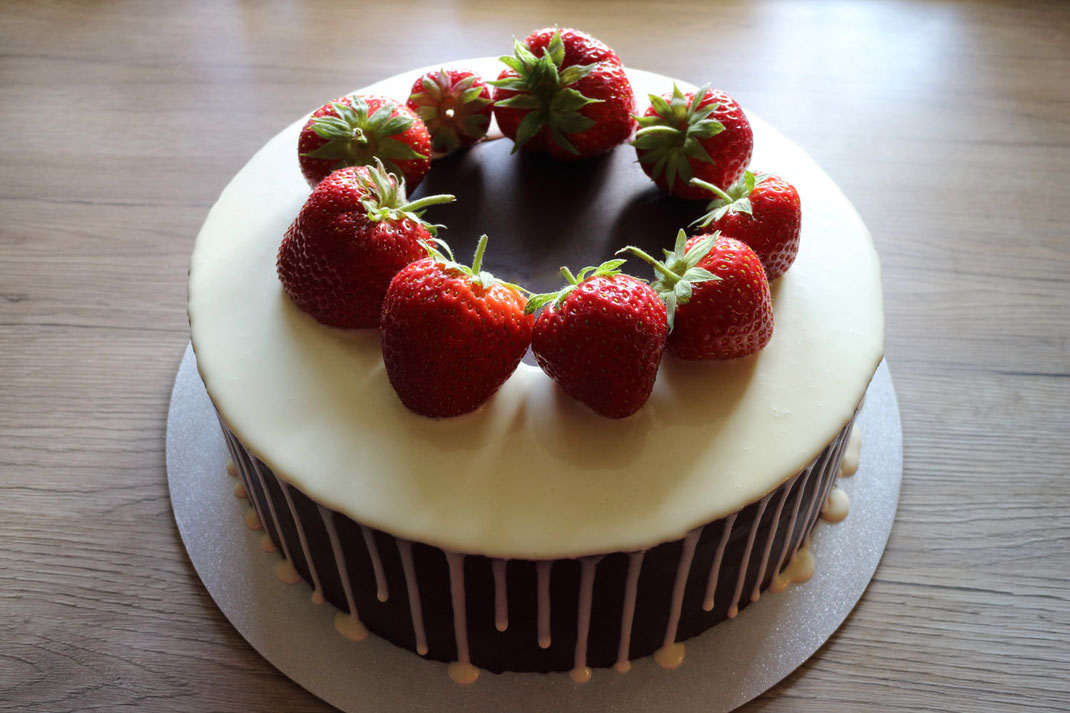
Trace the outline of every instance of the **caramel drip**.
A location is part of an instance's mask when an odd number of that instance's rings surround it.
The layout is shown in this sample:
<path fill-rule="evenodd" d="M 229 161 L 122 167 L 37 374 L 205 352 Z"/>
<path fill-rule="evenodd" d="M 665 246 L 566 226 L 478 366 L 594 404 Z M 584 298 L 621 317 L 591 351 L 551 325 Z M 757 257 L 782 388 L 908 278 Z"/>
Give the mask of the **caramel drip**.
<path fill-rule="evenodd" d="M 759 503 L 756 515 L 749 532 L 744 552 L 741 559 L 740 568 L 731 604 L 727 612 L 728 618 L 734 618 L 738 613 L 738 606 L 749 564 L 751 554 L 759 525 L 771 495 L 765 496 Z"/>
<path fill-rule="evenodd" d="M 233 491 L 234 496 L 238 499 L 248 499 L 248 492 L 245 486 L 241 481 L 235 484 Z"/>
<path fill-rule="evenodd" d="M 225 466 L 225 470 L 228 476 L 233 477 L 237 477 L 237 468 L 233 458 L 229 458 Z"/>
<path fill-rule="evenodd" d="M 616 670 L 622 673 L 627 672 L 631 666 L 629 659 L 630 642 L 638 588 L 638 582 L 645 551 L 629 553 L 629 566 L 625 586 L 620 639 L 617 660 L 615 664 Z"/>
<path fill-rule="evenodd" d="M 397 537 L 397 542 L 408 593 L 410 612 L 416 643 L 416 650 L 421 655 L 426 655 L 428 651 L 422 613 L 421 603 L 417 579 L 412 554 L 412 542 Z"/>
<path fill-rule="evenodd" d="M 767 537 L 757 578 L 750 597 L 752 602 L 759 602 L 761 586 L 766 572 L 774 538 L 778 530 L 783 509 L 789 494 L 794 486 L 796 479 L 792 479 L 782 491 Z M 790 532 L 784 536 L 790 537 Z"/>
<path fill-rule="evenodd" d="M 794 536 L 794 528 L 807 483 L 815 471 L 813 464 L 806 472 L 798 489 L 781 551 L 774 568 L 774 576 L 769 588 L 770 591 L 775 593 L 781 591 L 784 587 L 778 587 L 779 579 L 778 575 L 783 565 Z"/>
<path fill-rule="evenodd" d="M 265 497 L 272 520 L 282 548 L 283 556 L 285 562 L 290 563 L 292 560 L 287 541 L 283 534 L 277 512 L 272 497 L 267 489 L 264 476 L 257 461 L 254 459 L 252 462 L 261 490 Z M 276 573 L 280 580 L 290 583 L 291 577 L 288 570 L 282 570 L 277 563 L 276 568 Z"/>
<path fill-rule="evenodd" d="M 569 675 L 575 683 L 583 683 L 589 681 L 592 674 L 586 660 L 592 606 L 595 569 L 601 557 L 585 557 L 580 560 L 581 566 L 581 577 L 579 589 L 577 624 L 577 639 L 574 656 L 574 667 Z"/>
<path fill-rule="evenodd" d="M 508 613 L 507 584 L 506 573 L 507 561 L 503 559 L 492 559 L 492 570 L 495 586 L 495 626 L 498 632 L 502 632 L 506 631 L 508 627 Z"/>
<path fill-rule="evenodd" d="M 277 549 L 269 534 L 266 533 L 260 536 L 259 545 L 260 549 L 265 552 L 270 553 L 277 551 Z"/>
<path fill-rule="evenodd" d="M 359 617 L 351 582 L 349 577 L 348 568 L 334 521 L 334 513 L 321 505 L 317 505 L 318 509 L 329 539 L 334 559 L 348 607 L 348 618 L 359 624 Z M 336 629 L 339 624 L 336 620 Z"/>
<path fill-rule="evenodd" d="M 359 525 L 371 561 L 376 582 L 377 592 L 377 599 L 381 602 L 387 602 L 389 594 L 388 587 L 383 568 L 382 562 L 374 539 L 374 535 L 372 531 L 364 525 Z"/>
<path fill-rule="evenodd" d="M 550 620 L 550 576 L 552 561 L 539 561 L 535 563 L 537 579 L 537 641 L 540 648 L 545 649 L 551 645 Z"/>
<path fill-rule="evenodd" d="M 715 603 L 715 593 L 719 578 L 723 556 L 733 527 L 738 513 L 734 513 L 726 518 L 722 533 L 709 574 L 707 588 L 702 608 L 706 611 L 711 611 Z"/>
<path fill-rule="evenodd" d="M 468 636 L 466 618 L 466 602 L 464 576 L 464 555 L 456 552 L 444 551 L 448 563 L 455 638 L 458 660 L 449 664 L 449 676 L 458 683 L 472 683 L 478 676 L 478 669 L 471 664 L 468 643 Z"/>
<path fill-rule="evenodd" d="M 287 504 L 297 532 L 299 543 L 313 583 L 312 602 L 318 605 L 324 602 L 321 583 L 314 563 L 312 559 L 306 533 L 290 492 L 290 487 L 285 481 L 277 479 Z"/>

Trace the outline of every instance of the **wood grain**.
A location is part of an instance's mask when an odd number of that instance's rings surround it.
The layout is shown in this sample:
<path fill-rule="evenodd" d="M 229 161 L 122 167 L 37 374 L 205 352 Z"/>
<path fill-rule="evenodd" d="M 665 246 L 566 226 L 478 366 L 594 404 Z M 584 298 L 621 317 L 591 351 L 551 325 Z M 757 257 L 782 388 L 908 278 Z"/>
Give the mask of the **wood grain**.
<path fill-rule="evenodd" d="M 876 579 L 845 626 L 807 663 L 745 711 L 1070 710 L 1070 345 L 1070 254 L 1066 208 L 1070 171 L 1070 6 L 1056 2 L 813 2 L 541 2 L 538 14 L 511 3 L 141 2 L 8 2 L 0 7 L 0 609 L 0 711 L 321 711 L 329 708 L 280 675 L 238 636 L 214 606 L 189 563 L 170 514 L 163 454 L 168 392 L 188 335 L 184 311 L 186 266 L 193 239 L 213 199 L 254 150 L 284 125 L 325 100 L 390 74 L 447 59 L 502 53 L 510 37 L 551 22 L 580 26 L 612 44 L 628 64 L 724 88 L 808 150 L 842 186 L 872 230 L 883 262 L 888 322 L 887 351 L 903 412 L 905 471 L 898 521 Z"/>

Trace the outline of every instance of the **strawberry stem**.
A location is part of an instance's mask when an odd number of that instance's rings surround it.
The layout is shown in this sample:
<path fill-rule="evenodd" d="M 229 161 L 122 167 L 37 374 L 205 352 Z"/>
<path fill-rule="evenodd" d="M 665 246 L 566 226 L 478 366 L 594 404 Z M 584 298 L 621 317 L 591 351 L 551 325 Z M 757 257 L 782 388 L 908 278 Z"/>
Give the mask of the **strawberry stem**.
<path fill-rule="evenodd" d="M 701 187 L 712 192 L 727 203 L 732 203 L 735 199 L 722 189 L 715 185 L 698 178 L 693 178 L 689 181 L 691 185 Z"/>
<path fill-rule="evenodd" d="M 454 195 L 446 194 L 437 194 L 424 197 L 406 204 L 396 209 L 398 212 L 413 212 L 421 210 L 432 205 L 443 204 L 456 200 Z"/>
<path fill-rule="evenodd" d="M 476 249 L 471 270 L 473 274 L 478 275 L 480 272 L 481 264 L 488 240 L 488 236 L 484 234 L 480 239 Z"/>

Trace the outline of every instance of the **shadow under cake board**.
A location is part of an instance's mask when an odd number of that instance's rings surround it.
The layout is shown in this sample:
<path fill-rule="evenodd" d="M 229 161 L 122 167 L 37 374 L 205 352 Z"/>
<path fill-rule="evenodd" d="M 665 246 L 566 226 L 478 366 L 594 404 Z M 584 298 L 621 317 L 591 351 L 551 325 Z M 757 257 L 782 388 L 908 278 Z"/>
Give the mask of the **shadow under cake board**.
<path fill-rule="evenodd" d="M 306 690 L 348 713 L 388 710 L 497 712 L 506 709 L 520 713 L 540 711 L 645 711 L 667 706 L 679 713 L 717 713 L 734 709 L 773 686 L 809 658 L 843 622 L 865 590 L 882 556 L 895 516 L 902 471 L 902 437 L 898 406 L 887 363 L 880 364 L 855 424 L 863 436 L 859 472 L 837 483 L 850 497 L 850 511 L 844 522 L 817 524 L 811 545 L 817 568 L 810 580 L 776 594 L 766 593 L 737 616 L 686 642 L 686 660 L 678 670 L 664 670 L 649 657 L 635 661 L 629 673 L 597 668 L 590 682 L 576 685 L 567 674 L 483 674 L 473 685 L 461 686 L 448 679 L 445 663 L 429 661 L 372 635 L 360 642 L 349 641 L 334 630 L 332 605 L 313 605 L 308 584 L 283 585 L 274 575 L 274 564 L 280 555 L 262 552 L 258 543 L 261 533 L 244 527 L 242 513 L 249 506 L 232 495 L 235 481 L 224 473 L 228 455 L 213 407 L 198 375 L 192 349 L 187 347 L 172 392 L 167 428 L 166 459 L 170 493 L 176 522 L 191 560 L 210 595 L 233 626 L 262 656 Z"/>

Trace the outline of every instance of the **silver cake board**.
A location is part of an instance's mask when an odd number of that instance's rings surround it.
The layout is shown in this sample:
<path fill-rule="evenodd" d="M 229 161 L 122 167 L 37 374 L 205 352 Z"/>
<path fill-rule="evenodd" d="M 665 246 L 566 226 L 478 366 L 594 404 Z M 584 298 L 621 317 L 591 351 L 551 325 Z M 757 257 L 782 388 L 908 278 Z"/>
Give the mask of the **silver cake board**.
<path fill-rule="evenodd" d="M 216 415 L 198 374 L 192 348 L 187 348 L 174 384 L 167 423 L 166 464 L 173 510 L 178 528 L 193 565 L 216 604 L 241 635 L 270 663 L 311 693 L 347 713 L 393 710 L 491 712 L 672 710 L 678 713 L 718 713 L 732 710 L 772 687 L 808 659 L 840 626 L 864 592 L 879 563 L 894 521 L 902 472 L 902 433 L 896 396 L 887 365 L 881 362 L 856 423 L 863 437 L 859 472 L 837 483 L 851 499 L 848 517 L 836 525 L 819 521 L 810 545 L 817 565 L 811 580 L 775 594 L 767 593 L 737 616 L 686 642 L 686 659 L 680 668 L 666 671 L 649 658 L 636 660 L 628 673 L 596 668 L 589 683 L 575 684 L 567 674 L 481 674 L 475 683 L 463 687 L 448 678 L 446 664 L 427 660 L 372 635 L 356 643 L 335 631 L 333 606 L 312 604 L 308 584 L 285 585 L 276 578 L 273 566 L 281 555 L 263 551 L 258 544 L 262 533 L 246 528 L 242 513 L 251 506 L 234 496 L 235 479 L 226 476 L 227 453 Z"/>

